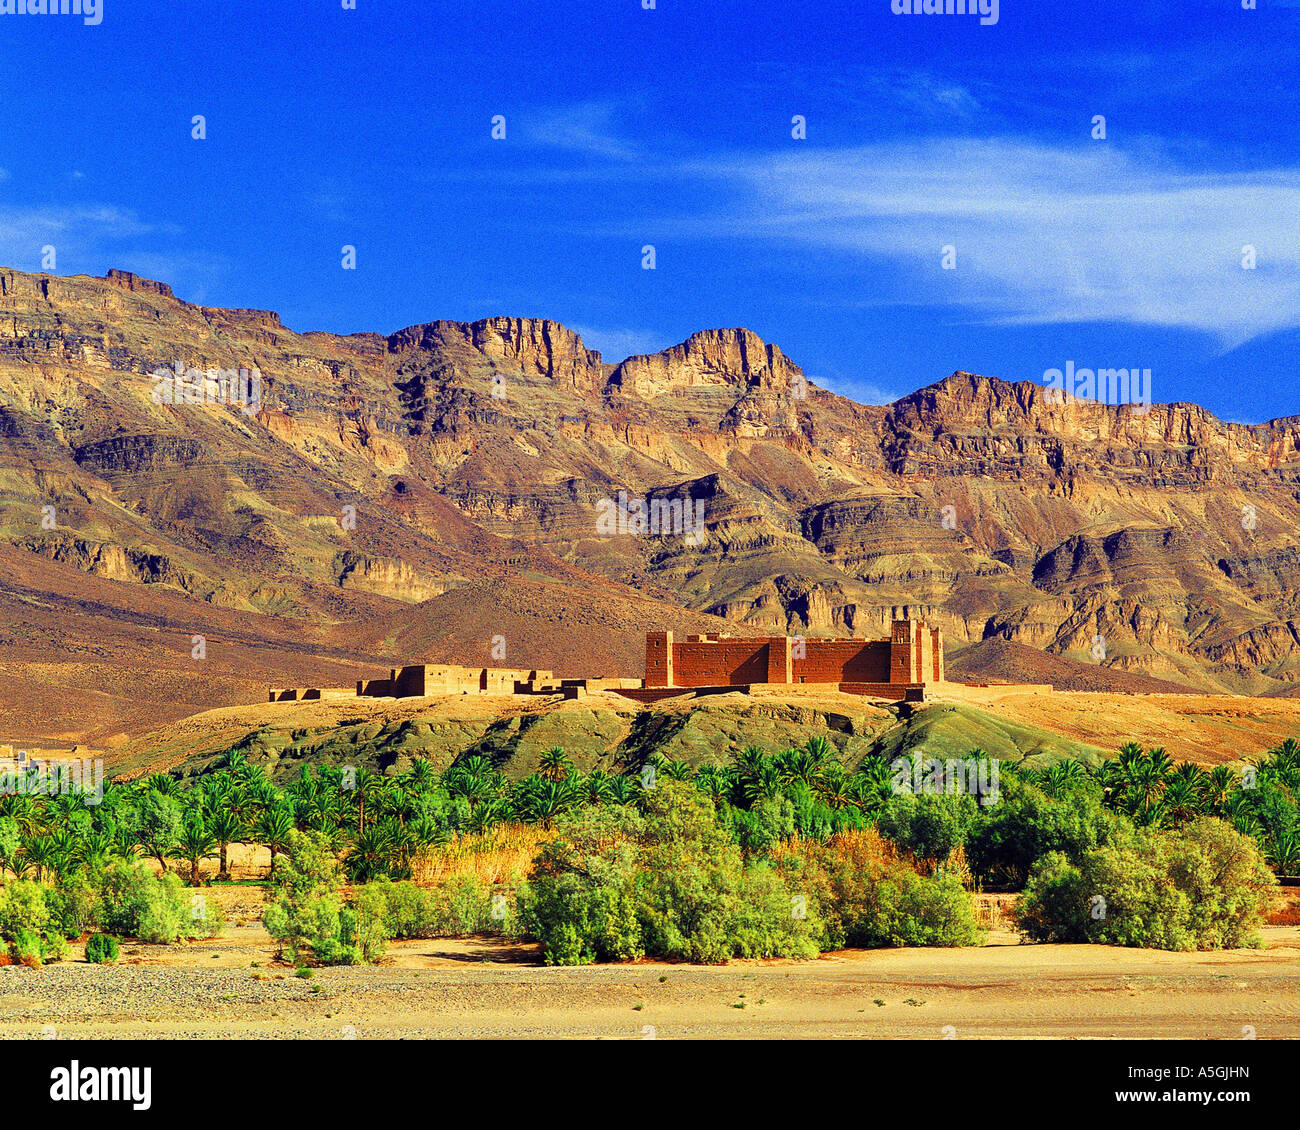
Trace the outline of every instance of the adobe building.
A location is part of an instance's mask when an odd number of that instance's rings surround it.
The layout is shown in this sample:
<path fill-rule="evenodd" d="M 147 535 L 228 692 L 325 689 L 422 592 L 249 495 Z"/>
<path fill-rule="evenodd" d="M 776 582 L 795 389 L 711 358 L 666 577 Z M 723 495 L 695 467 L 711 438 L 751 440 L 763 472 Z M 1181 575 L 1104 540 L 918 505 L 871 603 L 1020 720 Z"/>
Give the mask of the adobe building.
<path fill-rule="evenodd" d="M 920 701 L 926 687 L 945 683 L 943 632 L 914 619 L 895 619 L 889 640 L 833 639 L 794 639 L 790 637 L 743 637 L 692 635 L 678 642 L 671 631 L 647 633 L 645 691 L 738 687 L 756 684 L 831 684 L 847 692 Z"/>
<path fill-rule="evenodd" d="M 609 690 L 644 704 L 679 695 L 802 685 L 833 687 L 843 692 L 896 701 L 923 702 L 933 693 L 969 698 L 985 691 L 1051 693 L 1051 685 L 999 685 L 951 683 L 946 680 L 943 632 L 907 616 L 893 620 L 890 638 L 881 640 L 691 635 L 677 641 L 672 631 L 647 632 L 645 679 L 598 677 L 556 680 L 552 671 L 417 664 L 390 669 L 387 677 L 357 681 L 355 696 L 386 698 L 475 695 L 560 696 L 570 700 Z M 270 690 L 270 702 L 289 702 L 353 696 L 349 689 L 278 688 Z"/>
<path fill-rule="evenodd" d="M 559 693 L 560 687 L 551 671 L 520 669 L 472 668 L 454 665 L 415 664 L 391 669 L 387 679 L 357 680 L 356 695 L 368 697 L 419 697 L 441 695 L 540 693 L 542 688 L 553 689 L 553 693 Z"/>

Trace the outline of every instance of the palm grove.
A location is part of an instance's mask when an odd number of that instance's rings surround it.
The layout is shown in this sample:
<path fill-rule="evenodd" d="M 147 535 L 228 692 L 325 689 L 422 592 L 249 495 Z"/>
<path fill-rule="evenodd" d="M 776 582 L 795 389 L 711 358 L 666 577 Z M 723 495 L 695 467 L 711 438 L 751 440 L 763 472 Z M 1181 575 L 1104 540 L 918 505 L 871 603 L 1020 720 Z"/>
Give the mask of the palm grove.
<path fill-rule="evenodd" d="M 1203 769 L 1131 743 L 1097 766 L 1066 759 L 1042 768 L 1001 762 L 997 796 L 913 789 L 921 774 L 872 756 L 850 771 L 824 737 L 773 755 L 751 747 L 718 766 L 652 759 L 621 772 L 579 772 L 561 748 L 542 755 L 537 772 L 512 782 L 482 756 L 463 756 L 442 773 L 422 759 L 404 773 L 380 776 L 354 767 L 309 767 L 283 788 L 236 749 L 219 768 L 193 780 L 163 774 L 109 786 L 97 805 L 78 795 L 0 795 L 0 932 L 11 960 L 36 965 L 63 957 L 70 939 L 90 938 L 92 960 L 112 960 L 118 936 L 154 943 L 212 936 L 224 925 L 204 886 L 231 880 L 231 844 L 267 848 L 265 923 L 287 960 L 299 964 L 377 961 L 389 939 L 492 932 L 537 940 L 547 962 L 574 963 L 650 956 L 711 963 L 742 955 L 806 957 L 841 946 L 974 945 L 980 937 L 971 891 L 1017 891 L 1017 925 L 1029 940 L 1106 943 L 1184 949 L 1252 944 L 1278 875 L 1300 872 L 1300 745 L 1290 739 L 1242 769 Z M 511 829 L 530 833 L 525 860 L 499 876 L 446 866 L 420 881 L 430 861 L 471 856 Z"/>

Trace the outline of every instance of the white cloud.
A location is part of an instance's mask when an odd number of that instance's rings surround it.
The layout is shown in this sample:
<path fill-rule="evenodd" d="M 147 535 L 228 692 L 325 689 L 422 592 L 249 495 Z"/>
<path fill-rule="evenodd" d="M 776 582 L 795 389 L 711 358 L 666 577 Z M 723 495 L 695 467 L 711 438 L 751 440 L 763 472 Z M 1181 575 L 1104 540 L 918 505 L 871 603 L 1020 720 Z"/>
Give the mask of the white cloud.
<path fill-rule="evenodd" d="M 93 205 L 81 207 L 41 206 L 35 207 L 0 205 L 0 262 L 22 269 L 36 270 L 43 245 L 54 245 L 59 252 L 82 259 L 102 253 L 111 246 L 122 241 L 156 233 L 163 229 L 140 221 L 132 212 L 108 206 Z"/>
<path fill-rule="evenodd" d="M 740 190 L 737 202 L 678 232 L 682 234 L 766 237 L 858 256 L 876 266 L 886 297 L 899 302 L 966 306 L 980 321 L 1007 324 L 1113 321 L 1203 330 L 1227 345 L 1300 322 L 1300 169 L 1237 173 L 1196 173 L 1174 166 L 1154 151 L 1129 154 L 1104 141 L 1063 148 L 1011 140 L 931 139 L 834 151 L 811 150 L 693 164 L 688 172 L 700 178 L 721 178 Z M 940 271 L 941 247 L 950 244 L 957 248 L 957 271 Z M 1258 270 L 1242 270 L 1242 247 L 1257 248 Z"/>

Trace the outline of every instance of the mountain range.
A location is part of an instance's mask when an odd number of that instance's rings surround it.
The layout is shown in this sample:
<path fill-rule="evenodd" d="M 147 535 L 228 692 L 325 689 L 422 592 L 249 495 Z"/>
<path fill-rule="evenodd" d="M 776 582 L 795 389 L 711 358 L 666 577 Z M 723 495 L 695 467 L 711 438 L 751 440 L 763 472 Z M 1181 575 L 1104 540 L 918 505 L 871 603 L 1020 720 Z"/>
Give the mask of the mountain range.
<path fill-rule="evenodd" d="M 1047 388 L 959 371 L 889 405 L 863 405 L 820 387 L 777 347 L 745 329 L 706 330 L 667 350 L 610 364 L 562 324 L 530 317 L 428 322 L 390 334 L 294 332 L 272 311 L 209 308 L 179 300 L 167 285 L 130 274 L 60 277 L 0 269 L 0 729 L 16 740 L 114 742 L 157 720 L 263 698 L 270 684 L 347 685 L 401 660 L 549 668 L 560 674 L 640 674 L 645 630 L 880 636 L 904 606 L 944 630 L 954 675 L 1054 680 L 1081 689 L 1179 689 L 1260 695 L 1292 693 L 1300 670 L 1300 417 L 1247 425 L 1222 421 L 1192 403 L 1129 407 L 1054 398 Z M 157 372 L 255 373 L 256 405 L 160 398 Z M 617 499 L 702 518 L 700 530 L 610 528 L 599 519 Z"/>

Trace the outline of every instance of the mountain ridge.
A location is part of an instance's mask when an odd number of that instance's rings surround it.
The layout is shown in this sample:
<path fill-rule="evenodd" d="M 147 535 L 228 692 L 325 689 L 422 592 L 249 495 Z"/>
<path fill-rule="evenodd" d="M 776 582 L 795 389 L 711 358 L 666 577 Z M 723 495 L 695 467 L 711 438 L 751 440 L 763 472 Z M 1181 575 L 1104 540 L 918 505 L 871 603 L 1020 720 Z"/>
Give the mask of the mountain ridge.
<path fill-rule="evenodd" d="M 125 585 L 153 585 L 249 619 L 268 616 L 345 631 L 357 653 L 385 660 L 488 661 L 490 637 L 506 637 L 511 665 L 638 675 L 639 634 L 651 626 L 739 633 L 884 635 L 895 607 L 919 608 L 959 648 L 995 638 L 1130 675 L 1216 692 L 1285 693 L 1300 677 L 1300 416 L 1251 425 L 1222 421 L 1196 404 L 1055 403 L 1047 387 L 957 371 L 887 405 L 863 405 L 818 386 L 776 345 L 741 327 L 698 331 L 668 349 L 609 362 L 558 321 L 542 318 L 434 319 L 386 334 L 289 330 L 274 311 L 197 306 L 177 297 L 169 285 L 126 272 L 63 277 L 0 269 L 0 544 Z M 262 395 L 253 415 L 231 404 L 156 404 L 149 373 L 176 367 L 258 370 Z M 688 500 L 702 509 L 701 537 L 604 535 L 595 516 L 620 491 L 645 499 Z"/>

